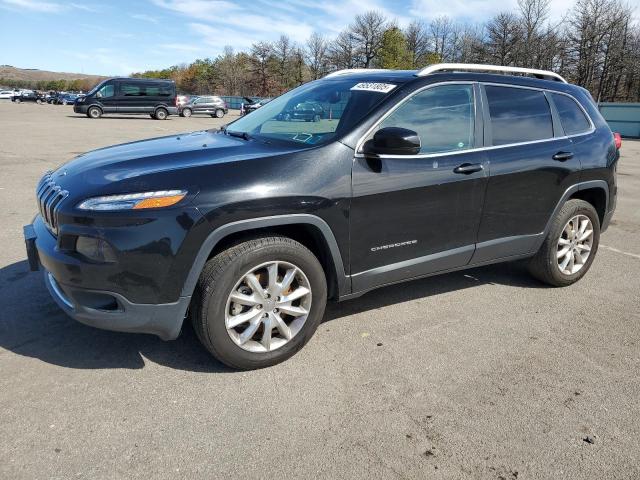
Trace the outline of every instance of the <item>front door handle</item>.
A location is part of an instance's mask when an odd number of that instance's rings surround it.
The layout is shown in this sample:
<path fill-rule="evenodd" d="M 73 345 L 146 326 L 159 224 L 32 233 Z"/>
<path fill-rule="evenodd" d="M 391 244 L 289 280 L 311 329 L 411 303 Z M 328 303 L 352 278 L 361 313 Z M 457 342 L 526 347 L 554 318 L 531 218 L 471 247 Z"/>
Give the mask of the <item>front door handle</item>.
<path fill-rule="evenodd" d="M 572 158 L 573 158 L 574 154 L 572 152 L 568 152 L 560 151 L 553 155 L 552 157 L 554 160 L 563 162 Z"/>
<path fill-rule="evenodd" d="M 459 174 L 470 174 L 484 170 L 482 164 L 478 163 L 473 164 L 469 163 L 464 163 L 453 169 L 454 173 Z"/>

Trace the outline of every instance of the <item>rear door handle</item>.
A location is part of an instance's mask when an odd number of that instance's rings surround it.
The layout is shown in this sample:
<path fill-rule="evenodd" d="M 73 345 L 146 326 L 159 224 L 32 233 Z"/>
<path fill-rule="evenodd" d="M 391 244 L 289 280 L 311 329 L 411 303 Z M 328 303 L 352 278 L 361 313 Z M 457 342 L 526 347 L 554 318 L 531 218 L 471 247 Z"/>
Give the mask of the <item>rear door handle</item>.
<path fill-rule="evenodd" d="M 561 151 L 554 154 L 552 158 L 557 161 L 561 161 L 562 162 L 571 159 L 575 155 L 571 152 L 565 152 Z"/>
<path fill-rule="evenodd" d="M 469 163 L 464 163 L 453 169 L 453 172 L 457 174 L 470 174 L 484 170 L 482 164 L 478 163 L 473 164 Z"/>

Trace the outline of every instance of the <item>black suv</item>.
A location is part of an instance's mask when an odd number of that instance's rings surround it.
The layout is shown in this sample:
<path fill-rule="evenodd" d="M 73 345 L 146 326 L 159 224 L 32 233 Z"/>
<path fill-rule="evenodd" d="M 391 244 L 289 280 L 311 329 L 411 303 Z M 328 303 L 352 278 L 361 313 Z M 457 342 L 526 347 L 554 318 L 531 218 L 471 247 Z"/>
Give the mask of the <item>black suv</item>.
<path fill-rule="evenodd" d="M 100 83 L 83 97 L 77 99 L 74 104 L 74 112 L 82 114 L 94 119 L 100 118 L 104 114 L 112 113 L 125 114 L 148 114 L 152 119 L 164 120 L 171 114 L 178 114 L 176 103 L 176 90 L 175 83 L 171 80 L 162 80 L 142 78 L 111 78 Z"/>
<path fill-rule="evenodd" d="M 565 287 L 586 274 L 597 252 L 600 234 L 608 226 L 616 204 L 616 167 L 619 156 L 613 136 L 587 91 L 548 71 L 520 70 L 541 78 L 481 73 L 497 66 L 439 65 L 420 71 L 341 71 L 294 89 L 222 129 L 181 134 L 105 148 L 84 154 L 41 178 L 36 193 L 40 212 L 25 230 L 30 265 L 43 265 L 47 288 L 63 310 L 83 323 L 113 330 L 153 333 L 167 340 L 176 338 L 187 316 L 205 347 L 224 363 L 241 370 L 267 366 L 289 358 L 309 340 L 322 319 L 327 299 L 347 300 L 383 285 L 491 263 L 530 258 L 531 273 L 549 285 Z M 282 113 L 305 101 L 320 104 L 329 117 L 308 123 L 278 120 Z"/>

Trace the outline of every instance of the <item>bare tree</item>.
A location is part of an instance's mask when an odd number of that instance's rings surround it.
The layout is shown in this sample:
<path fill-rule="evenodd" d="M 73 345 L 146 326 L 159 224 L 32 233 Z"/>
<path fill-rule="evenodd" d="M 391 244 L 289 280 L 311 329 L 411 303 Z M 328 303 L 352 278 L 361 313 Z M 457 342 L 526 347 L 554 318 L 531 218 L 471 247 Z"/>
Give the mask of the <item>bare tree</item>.
<path fill-rule="evenodd" d="M 450 59 L 450 55 L 452 45 L 452 41 L 455 31 L 455 26 L 453 22 L 449 17 L 441 16 L 431 21 L 429 25 L 430 43 L 430 49 L 440 61 L 446 61 Z"/>
<path fill-rule="evenodd" d="M 520 34 L 520 26 L 518 18 L 513 13 L 500 13 L 490 19 L 486 26 L 487 40 L 486 46 L 488 55 L 491 61 L 500 65 L 511 65 L 515 59 L 515 52 Z"/>
<path fill-rule="evenodd" d="M 369 68 L 379 49 L 383 39 L 383 35 L 387 27 L 387 20 L 380 12 L 374 11 L 370 11 L 356 16 L 353 24 L 349 27 L 349 31 L 353 39 L 356 49 L 361 56 L 361 60 L 363 68 Z"/>
<path fill-rule="evenodd" d="M 355 40 L 350 31 L 345 30 L 339 34 L 335 40 L 329 45 L 329 59 L 331 64 L 334 69 L 346 69 L 355 68 L 360 66 L 358 57 L 358 53 Z"/>
<path fill-rule="evenodd" d="M 253 77 L 257 94 L 261 96 L 269 95 L 271 86 L 269 66 L 268 63 L 272 55 L 272 49 L 271 45 L 265 42 L 259 42 L 251 46 L 251 73 Z"/>
<path fill-rule="evenodd" d="M 309 69 L 311 77 L 314 80 L 323 77 L 326 73 L 328 69 L 328 45 L 327 41 L 323 35 L 316 32 L 313 32 L 306 43 L 305 56 Z"/>
<path fill-rule="evenodd" d="M 427 31 L 425 25 L 419 21 L 413 21 L 407 27 L 404 32 L 411 63 L 413 68 L 418 68 L 424 66 L 427 62 L 427 56 L 429 52 L 429 40 Z"/>

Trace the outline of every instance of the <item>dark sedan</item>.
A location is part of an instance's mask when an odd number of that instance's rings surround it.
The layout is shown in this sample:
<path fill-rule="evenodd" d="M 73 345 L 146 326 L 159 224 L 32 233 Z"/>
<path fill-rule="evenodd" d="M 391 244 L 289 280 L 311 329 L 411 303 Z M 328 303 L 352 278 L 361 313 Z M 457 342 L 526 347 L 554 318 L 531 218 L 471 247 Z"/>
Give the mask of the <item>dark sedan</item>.
<path fill-rule="evenodd" d="M 322 106 L 315 102 L 304 102 L 296 104 L 293 108 L 286 110 L 278 116 L 278 120 L 291 121 L 295 120 L 319 122 L 323 116 L 324 110 Z"/>
<path fill-rule="evenodd" d="M 46 101 L 44 96 L 38 93 L 34 92 L 24 93 L 11 97 L 11 100 L 16 103 L 29 102 L 34 102 L 40 104 Z"/>

